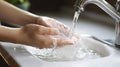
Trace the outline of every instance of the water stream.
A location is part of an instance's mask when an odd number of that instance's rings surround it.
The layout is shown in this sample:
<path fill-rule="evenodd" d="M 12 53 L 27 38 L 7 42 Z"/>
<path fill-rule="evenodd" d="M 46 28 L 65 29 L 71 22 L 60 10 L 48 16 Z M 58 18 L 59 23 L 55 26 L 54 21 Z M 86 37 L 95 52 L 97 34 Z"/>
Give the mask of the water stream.
<path fill-rule="evenodd" d="M 76 25 L 80 14 L 80 12 L 76 11 L 74 14 L 72 28 L 71 26 L 70 33 L 72 32 L 75 32 Z M 72 37 L 74 33 L 73 33 L 69 35 L 69 38 L 73 38 Z"/>

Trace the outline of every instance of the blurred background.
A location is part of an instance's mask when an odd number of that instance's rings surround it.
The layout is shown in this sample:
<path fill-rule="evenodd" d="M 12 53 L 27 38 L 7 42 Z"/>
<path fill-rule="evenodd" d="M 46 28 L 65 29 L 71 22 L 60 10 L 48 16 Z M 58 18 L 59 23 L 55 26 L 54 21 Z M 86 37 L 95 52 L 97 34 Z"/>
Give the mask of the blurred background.
<path fill-rule="evenodd" d="M 28 11 L 32 13 L 34 13 L 38 15 L 47 16 L 54 18 L 62 22 L 71 27 L 72 25 L 72 21 L 74 14 L 74 9 L 73 5 L 74 5 L 76 0 L 4 0 L 20 8 L 21 9 Z M 89 34 L 94 35 L 102 39 L 114 39 L 115 35 L 114 31 L 115 25 L 115 20 L 114 20 L 110 17 L 102 10 L 98 7 L 96 5 L 90 4 L 91 5 L 87 5 L 87 7 L 86 7 L 84 12 L 82 12 L 78 21 L 77 28 L 75 29 L 77 33 L 84 34 Z M 116 2 L 116 0 L 105 0 L 108 2 L 114 7 Z M 7 24 L 8 23 L 3 23 L 3 25 L 14 27 L 16 27 L 15 25 Z"/>
<path fill-rule="evenodd" d="M 4 0 L 20 8 L 28 11 L 34 13 L 41 14 L 42 16 L 42 13 L 46 13 L 44 14 L 49 13 L 50 14 L 51 13 L 56 14 L 54 13 L 61 14 L 66 14 L 67 13 L 69 15 L 73 15 L 74 13 L 74 9 L 73 5 L 74 5 L 76 0 Z M 104 15 L 108 15 L 98 7 L 92 4 L 91 4 L 86 7 L 84 12 L 82 13 L 92 13 L 99 14 L 102 15 L 100 14 Z M 115 6 L 116 0 L 105 0 L 108 2 L 113 6 Z M 92 17 L 86 16 L 89 14 L 82 14 L 81 17 L 82 15 L 82 19 L 84 15 L 85 19 L 86 17 L 91 19 Z M 98 20 L 101 21 L 103 20 L 97 19 L 98 22 Z M 93 20 L 94 20 L 96 19 L 92 19 Z"/>

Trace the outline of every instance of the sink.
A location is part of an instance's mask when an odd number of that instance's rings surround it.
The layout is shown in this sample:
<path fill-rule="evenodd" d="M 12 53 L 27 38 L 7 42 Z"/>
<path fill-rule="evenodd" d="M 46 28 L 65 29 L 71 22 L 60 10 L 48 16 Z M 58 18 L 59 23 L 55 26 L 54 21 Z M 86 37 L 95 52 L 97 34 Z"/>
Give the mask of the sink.
<path fill-rule="evenodd" d="M 63 47 L 54 49 L 54 51 L 59 52 L 55 54 L 60 55 L 60 59 L 59 57 L 56 57 L 54 59 L 53 55 L 46 54 L 48 55 L 47 57 L 43 55 L 42 55 L 40 51 L 42 51 L 43 54 L 46 49 L 39 49 L 34 47 L 26 46 L 21 46 L 20 44 L 6 43 L 1 43 L 1 45 L 8 54 L 7 53 L 7 56 L 4 55 L 2 56 L 5 56 L 7 58 L 6 61 L 8 60 L 7 64 L 8 63 L 9 65 L 9 62 L 12 64 L 10 65 L 14 64 L 11 62 L 10 62 L 9 58 L 10 57 L 12 57 L 16 64 L 18 64 L 18 67 L 120 67 L 120 50 L 115 47 L 109 43 L 105 41 L 102 41 L 98 39 L 95 37 L 87 35 L 81 35 L 81 37 L 79 41 L 77 42 L 81 44 L 73 45 L 65 46 Z M 83 49 L 82 53 L 81 55 L 77 55 L 77 58 L 76 55 L 74 52 L 76 49 L 77 48 L 78 48 L 77 51 L 80 47 L 84 48 Z M 83 52 L 84 50 L 85 52 L 85 53 Z M 49 50 L 48 48 L 47 50 Z M 2 54 L 4 54 L 3 52 Z M 10 55 L 9 57 L 8 55 Z M 55 59 L 57 58 L 57 60 Z M 87 52 L 89 53 L 86 53 Z"/>
<path fill-rule="evenodd" d="M 77 43 L 73 45 L 69 45 L 58 48 L 52 49 L 54 48 L 50 48 L 46 49 L 47 48 L 39 49 L 34 47 L 26 46 L 25 47 L 28 51 L 29 52 L 34 55 L 43 60 L 44 61 L 50 61 L 54 62 L 59 61 L 74 61 L 78 60 L 80 61 L 90 59 L 95 59 L 105 57 L 112 55 L 113 50 L 109 47 L 106 47 L 108 46 L 104 44 L 98 41 L 97 41 L 89 36 L 87 35 L 82 35 L 80 36 L 81 38 L 75 42 Z"/>
<path fill-rule="evenodd" d="M 61 55 L 65 55 L 65 56 L 56 60 L 55 59 L 57 58 L 53 58 L 50 54 L 50 56 L 47 56 L 47 58 L 43 58 L 43 55 L 40 53 L 42 53 L 47 49 L 40 49 L 28 46 L 25 46 L 26 50 L 36 57 L 41 61 L 39 62 L 43 64 L 43 66 L 41 67 L 49 67 L 47 66 L 52 67 L 81 67 L 79 66 L 84 67 L 120 67 L 120 51 L 109 43 L 108 43 L 104 41 L 102 43 L 102 41 L 97 39 L 97 38 L 87 35 L 81 35 L 81 37 L 79 41 L 80 44 L 69 46 L 65 46 L 60 48 L 56 48 L 54 51 L 58 52 L 58 55 L 56 56 L 63 54 Z M 91 51 L 91 49 L 93 53 L 92 54 L 92 55 L 85 57 L 87 56 L 85 56 L 81 58 L 83 59 L 79 58 L 76 60 L 75 56 L 74 58 L 73 56 L 71 60 L 71 55 L 72 57 L 75 53 L 74 54 L 75 49 L 73 48 L 79 48 L 77 47 L 81 47 Z M 97 57 L 94 55 L 93 54 L 97 54 Z M 66 56 L 67 57 L 70 57 L 68 58 L 67 59 L 66 61 Z M 80 57 L 82 56 L 81 54 Z M 91 57 L 92 56 L 94 57 Z"/>

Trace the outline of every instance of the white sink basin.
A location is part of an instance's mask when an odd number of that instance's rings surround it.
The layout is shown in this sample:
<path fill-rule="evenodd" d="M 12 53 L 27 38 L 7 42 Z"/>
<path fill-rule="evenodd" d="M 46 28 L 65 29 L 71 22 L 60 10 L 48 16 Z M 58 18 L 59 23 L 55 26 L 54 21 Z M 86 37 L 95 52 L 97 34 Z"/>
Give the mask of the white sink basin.
<path fill-rule="evenodd" d="M 85 57 L 81 60 L 82 59 L 75 60 L 71 60 L 63 61 L 65 60 L 57 61 L 47 61 L 43 59 L 41 59 L 37 56 L 33 55 L 38 51 L 39 53 L 38 49 L 32 47 L 24 46 L 24 47 L 18 44 L 8 43 L 1 43 L 1 45 L 3 48 L 3 50 L 0 49 L 1 50 L 1 53 L 4 57 L 7 62 L 8 62 L 11 67 L 14 66 L 15 63 L 18 64 L 18 67 L 120 67 L 120 50 L 119 50 L 114 47 L 104 43 L 105 42 L 101 42 L 95 39 L 90 37 L 82 36 L 81 41 L 82 46 L 88 49 L 91 49 L 92 50 L 100 56 L 101 57 L 93 58 L 95 57 L 89 58 L 85 59 L 87 58 Z M 67 53 L 68 57 L 74 53 L 74 48 L 73 51 L 71 50 L 73 46 L 69 46 L 70 48 L 70 49 L 66 46 L 64 46 L 68 49 L 63 49 L 61 52 L 65 53 L 65 57 Z M 11 62 L 10 57 L 12 57 L 14 61 Z M 61 50 L 63 48 L 57 48 L 59 49 L 55 49 L 57 50 Z M 7 52 L 2 52 L 3 51 L 5 50 Z M 81 46 L 76 46 L 79 47 Z M 6 54 L 7 53 L 9 54 Z"/>
<path fill-rule="evenodd" d="M 80 36 L 82 37 L 78 40 L 77 40 L 76 44 L 72 45 L 67 45 L 63 47 L 53 49 L 53 48 L 44 49 L 40 49 L 28 46 L 25 47 L 29 52 L 43 60 L 48 61 L 54 61 L 52 62 L 61 61 L 69 61 L 82 60 L 90 58 L 89 59 L 104 57 L 109 56 L 111 52 L 112 52 L 110 48 L 107 47 L 101 43 L 97 41 L 90 38 L 91 37 Z"/>
<path fill-rule="evenodd" d="M 120 51 L 116 49 L 116 48 L 104 43 L 105 42 L 101 42 L 94 39 L 90 37 L 82 36 L 81 40 L 80 40 L 83 47 L 88 48 L 86 49 L 90 49 L 94 51 L 98 54 L 99 54 L 100 57 L 94 58 L 95 57 L 89 58 L 85 59 L 87 58 L 85 57 L 81 60 L 82 59 L 76 60 L 70 60 L 64 61 L 66 60 L 61 60 L 58 62 L 59 61 L 54 61 L 54 59 L 55 58 L 52 58 L 53 60 L 53 61 L 50 61 L 47 60 L 47 61 L 44 59 L 40 59 L 38 55 L 40 54 L 37 52 L 40 52 L 39 49 L 38 49 L 31 47 L 26 47 L 27 50 L 38 58 L 42 64 L 40 67 L 120 67 Z M 71 57 L 69 56 L 75 54 L 73 53 L 74 49 L 71 48 L 75 46 L 73 46 L 69 47 L 71 46 L 68 47 L 64 49 L 61 48 L 65 48 L 64 47 L 56 49 L 56 51 L 59 50 L 58 52 L 60 52 L 58 53 L 62 52 L 69 57 Z M 80 47 L 82 46 L 78 46 L 76 47 Z M 50 56 L 49 58 L 51 60 L 50 58 L 51 58 Z M 68 49 L 69 48 L 71 49 Z"/>

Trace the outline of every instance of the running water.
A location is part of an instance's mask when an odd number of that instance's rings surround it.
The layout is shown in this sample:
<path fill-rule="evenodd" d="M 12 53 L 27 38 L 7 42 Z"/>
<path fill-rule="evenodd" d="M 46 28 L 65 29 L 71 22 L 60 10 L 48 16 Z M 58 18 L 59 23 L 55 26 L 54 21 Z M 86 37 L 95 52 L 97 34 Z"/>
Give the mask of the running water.
<path fill-rule="evenodd" d="M 70 33 L 69 38 L 72 38 L 73 40 L 73 35 L 75 31 L 76 26 L 79 16 L 81 12 L 79 11 L 75 11 L 73 19 L 73 24 L 70 30 Z M 51 52 L 48 54 L 54 53 L 52 52 L 56 49 L 57 45 L 56 39 L 54 39 L 52 49 L 48 52 Z"/>
<path fill-rule="evenodd" d="M 81 12 L 79 11 L 75 11 L 73 19 L 73 24 L 71 28 L 69 34 L 70 32 L 69 37 L 69 38 L 73 38 L 73 35 L 75 31 L 76 26 L 79 16 Z M 53 52 L 57 46 L 57 44 L 56 39 L 54 39 L 52 48 L 49 52 L 51 53 L 49 54 L 53 53 Z"/>
<path fill-rule="evenodd" d="M 78 11 L 75 11 L 75 13 L 74 13 L 74 17 L 73 17 L 73 24 L 70 30 L 70 35 L 69 35 L 69 38 L 72 38 L 73 37 L 73 34 L 75 32 L 76 24 L 77 24 L 78 19 L 81 12 Z M 72 33 L 73 32 L 73 33 Z M 72 34 L 71 33 L 72 33 Z"/>

